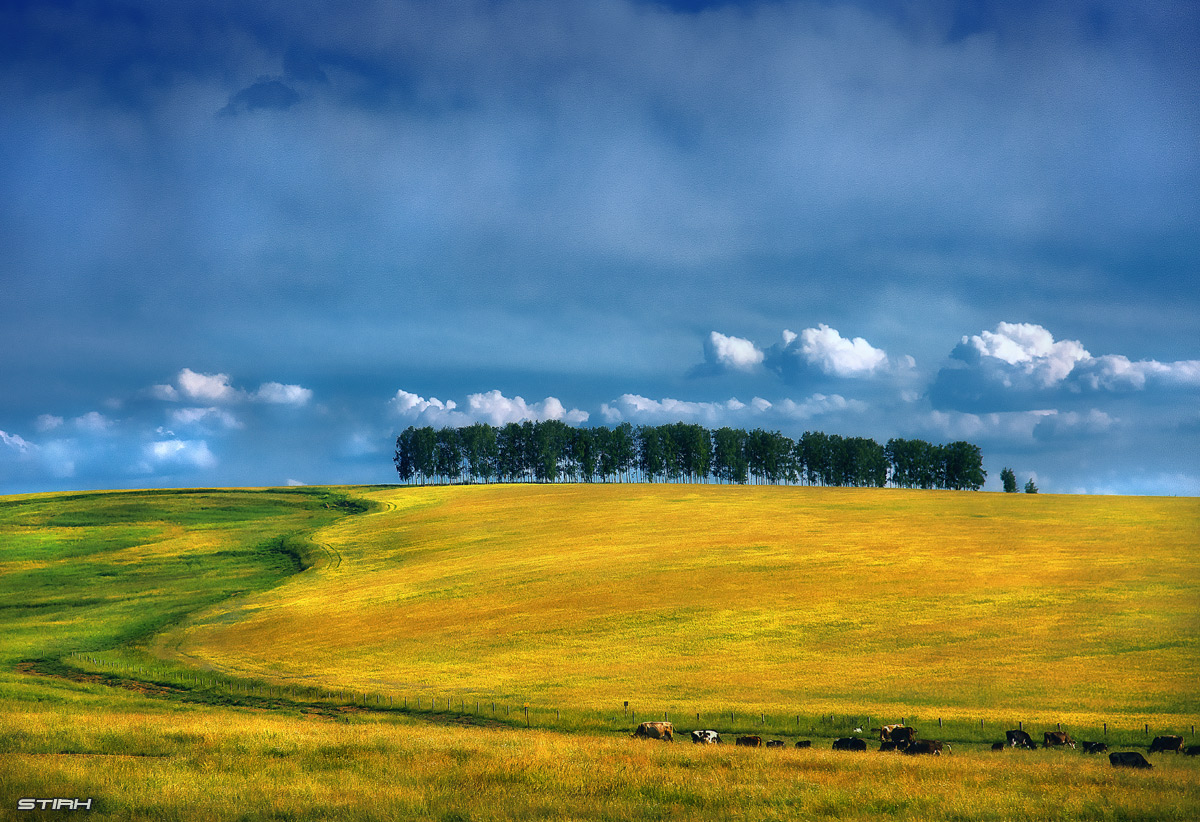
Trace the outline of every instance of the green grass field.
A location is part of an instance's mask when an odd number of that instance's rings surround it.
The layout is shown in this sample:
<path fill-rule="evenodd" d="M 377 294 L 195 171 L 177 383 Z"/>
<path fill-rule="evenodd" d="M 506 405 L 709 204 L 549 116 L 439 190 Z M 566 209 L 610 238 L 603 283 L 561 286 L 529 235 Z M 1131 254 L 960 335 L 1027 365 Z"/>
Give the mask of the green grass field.
<path fill-rule="evenodd" d="M 1078 738 L 1107 738 L 1114 747 L 1146 749 L 1145 731 L 1188 733 L 1200 717 L 1200 501 L 1193 499 L 1072 497 L 810 488 L 683 486 L 491 486 L 112 493 L 0 497 L 0 819 L 38 816 L 14 810 L 21 796 L 97 796 L 93 819 L 643 818 L 1200 819 L 1200 762 L 1157 754 L 1151 773 L 1124 772 L 1075 751 L 991 752 L 986 744 L 1020 721 L 1035 734 L 1061 723 Z M 665 713 L 681 728 L 704 726 L 815 742 L 812 751 L 715 750 L 629 740 L 633 723 Z M 833 754 L 827 742 L 869 721 L 876 725 L 904 717 L 927 737 L 952 741 L 955 754 L 939 759 Z"/>

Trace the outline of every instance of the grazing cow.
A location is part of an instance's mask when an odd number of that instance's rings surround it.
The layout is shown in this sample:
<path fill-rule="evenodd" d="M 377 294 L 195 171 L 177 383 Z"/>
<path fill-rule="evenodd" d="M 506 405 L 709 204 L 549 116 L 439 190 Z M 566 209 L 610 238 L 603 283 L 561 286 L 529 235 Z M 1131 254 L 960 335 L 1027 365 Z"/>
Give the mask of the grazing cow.
<path fill-rule="evenodd" d="M 1184 751 L 1184 755 L 1189 756 L 1193 756 L 1200 755 L 1200 745 L 1193 745 L 1187 747 Z"/>
<path fill-rule="evenodd" d="M 1149 749 L 1149 753 L 1162 752 L 1171 752 L 1182 753 L 1184 746 L 1184 741 L 1182 736 L 1160 736 L 1155 737 Z"/>
<path fill-rule="evenodd" d="M 903 747 L 911 744 L 915 741 L 916 729 L 908 726 L 895 726 L 890 733 L 890 741 L 894 742 Z"/>
<path fill-rule="evenodd" d="M 1109 754 L 1110 763 L 1115 767 L 1122 767 L 1141 768 L 1148 769 L 1153 767 L 1140 752 L 1114 752 Z"/>
<path fill-rule="evenodd" d="M 889 724 L 891 725 L 886 725 L 879 729 L 880 737 L 881 742 L 891 740 L 891 734 L 894 729 L 906 727 L 901 724 Z"/>
<path fill-rule="evenodd" d="M 736 745 L 739 746 L 758 747 L 762 746 L 763 742 L 762 738 L 758 736 L 741 736 L 736 739 Z"/>
<path fill-rule="evenodd" d="M 780 740 L 771 740 L 766 743 L 766 748 L 781 748 L 785 747 L 784 741 Z"/>
<path fill-rule="evenodd" d="M 633 737 L 651 739 L 658 739 L 670 742 L 673 742 L 673 725 L 669 722 L 664 722 L 657 721 L 653 722 L 645 722 L 641 723 L 632 735 Z"/>
<path fill-rule="evenodd" d="M 695 730 L 691 732 L 692 742 L 696 744 L 721 744 L 720 734 L 714 730 Z"/>
<path fill-rule="evenodd" d="M 811 740 L 802 740 L 795 743 L 797 744 L 794 746 L 799 749 L 810 748 L 813 746 Z"/>
<path fill-rule="evenodd" d="M 992 746 L 992 751 L 1000 751 L 1004 750 L 1007 746 L 1007 742 L 995 742 Z"/>
<path fill-rule="evenodd" d="M 950 746 L 940 741 L 932 740 L 920 740 L 906 747 L 903 751 L 905 754 L 914 755 L 928 754 L 929 755 L 941 755 L 943 749 L 950 749 Z"/>
<path fill-rule="evenodd" d="M 1030 735 L 1022 730 L 1010 730 L 1006 732 L 1006 738 L 1009 746 L 1017 748 L 1024 748 L 1032 750 L 1037 748 Z"/>
<path fill-rule="evenodd" d="M 1106 753 L 1109 750 L 1107 744 L 1102 742 L 1098 742 L 1080 741 L 1085 753 L 1094 754 Z"/>
<path fill-rule="evenodd" d="M 866 741 L 860 738 L 851 737 L 849 738 L 840 738 L 834 741 L 832 748 L 833 750 L 848 751 L 867 751 Z"/>
<path fill-rule="evenodd" d="M 1066 732 L 1059 731 L 1051 732 L 1048 731 L 1044 733 L 1044 748 L 1067 746 L 1075 749 L 1076 743 Z"/>

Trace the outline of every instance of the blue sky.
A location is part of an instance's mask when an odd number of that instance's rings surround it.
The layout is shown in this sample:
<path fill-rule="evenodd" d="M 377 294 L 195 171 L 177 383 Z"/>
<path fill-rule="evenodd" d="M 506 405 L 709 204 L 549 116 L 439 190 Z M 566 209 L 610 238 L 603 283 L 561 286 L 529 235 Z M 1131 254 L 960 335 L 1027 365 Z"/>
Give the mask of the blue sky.
<path fill-rule="evenodd" d="M 390 482 L 393 438 L 407 425 L 556 418 L 583 425 L 688 420 L 705 424 L 979 443 L 993 489 L 1004 465 L 1050 492 L 1200 494 L 1200 10 L 1195 3 L 560 2 L 364 3 L 243 2 L 5 2 L 0 17 L 0 493 L 80 488 Z"/>

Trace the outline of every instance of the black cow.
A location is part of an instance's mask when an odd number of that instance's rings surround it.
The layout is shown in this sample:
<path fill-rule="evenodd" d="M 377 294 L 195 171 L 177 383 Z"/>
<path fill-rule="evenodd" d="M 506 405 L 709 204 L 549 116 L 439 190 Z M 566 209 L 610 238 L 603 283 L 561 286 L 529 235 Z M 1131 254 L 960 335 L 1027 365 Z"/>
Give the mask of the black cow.
<path fill-rule="evenodd" d="M 892 729 L 889 736 L 891 741 L 895 742 L 898 746 L 903 747 L 912 744 L 915 738 L 916 732 L 915 728 L 907 726 L 900 726 Z"/>
<path fill-rule="evenodd" d="M 811 740 L 802 740 L 796 742 L 795 747 L 801 749 L 811 748 L 812 744 Z"/>
<path fill-rule="evenodd" d="M 1085 753 L 1092 754 L 1096 754 L 1105 753 L 1109 750 L 1107 744 L 1102 742 L 1096 742 L 1082 741 L 1081 744 Z"/>
<path fill-rule="evenodd" d="M 860 738 L 851 737 L 849 738 L 840 738 L 834 741 L 832 748 L 833 750 L 848 751 L 867 751 L 866 741 Z"/>
<path fill-rule="evenodd" d="M 1140 752 L 1114 752 L 1109 754 L 1110 763 L 1115 767 L 1124 767 L 1148 769 L 1153 767 Z"/>
<path fill-rule="evenodd" d="M 785 747 L 784 741 L 780 740 L 771 740 L 766 743 L 766 747 L 771 748 L 781 748 Z"/>
<path fill-rule="evenodd" d="M 903 752 L 909 755 L 941 755 L 944 748 L 949 750 L 950 746 L 940 741 L 934 740 L 922 740 L 913 743 L 905 748 Z"/>
<path fill-rule="evenodd" d="M 1009 746 L 1017 748 L 1024 748 L 1032 750 L 1037 748 L 1030 735 L 1022 730 L 1010 730 L 1006 732 L 1006 738 Z"/>
<path fill-rule="evenodd" d="M 881 742 L 879 750 L 881 752 L 888 752 L 897 751 L 899 747 L 898 743 L 890 740 Z"/>
<path fill-rule="evenodd" d="M 1154 739 L 1149 749 L 1149 753 L 1162 752 L 1171 752 L 1182 753 L 1184 746 L 1184 741 L 1182 736 L 1159 736 Z"/>
<path fill-rule="evenodd" d="M 1184 751 L 1184 755 L 1189 756 L 1193 756 L 1200 755 L 1200 745 L 1193 745 L 1187 747 Z"/>
<path fill-rule="evenodd" d="M 1000 751 L 1004 750 L 1007 746 L 1007 742 L 995 742 L 992 746 L 992 751 Z"/>

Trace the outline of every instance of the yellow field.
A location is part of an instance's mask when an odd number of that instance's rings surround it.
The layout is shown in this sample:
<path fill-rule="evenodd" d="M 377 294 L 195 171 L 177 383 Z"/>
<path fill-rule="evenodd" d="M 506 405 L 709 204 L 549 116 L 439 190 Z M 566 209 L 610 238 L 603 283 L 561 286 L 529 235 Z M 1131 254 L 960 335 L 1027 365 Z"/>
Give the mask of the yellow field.
<path fill-rule="evenodd" d="M 272 590 L 210 609 L 157 639 L 154 652 L 234 674 L 383 694 L 476 697 L 553 707 L 619 710 L 625 699 L 645 714 L 729 711 L 828 712 L 1099 724 L 1191 724 L 1200 712 L 1200 500 L 817 488 L 652 485 L 447 487 L 354 491 L 384 504 L 376 513 L 346 518 L 317 533 L 332 559 Z"/>
<path fill-rule="evenodd" d="M 54 691 L 66 703 L 29 705 L 19 716 L 0 710 L 0 736 L 6 748 L 0 775 L 0 819 L 53 818 L 61 814 L 16 812 L 16 797 L 92 797 L 89 820 L 339 820 L 725 820 L 892 819 L 1003 822 L 1010 820 L 1194 820 L 1200 805 L 1200 786 L 1194 759 L 1157 755 L 1153 772 L 1112 769 L 1105 758 L 1057 751 L 918 757 L 889 754 L 840 754 L 824 748 L 802 751 L 693 746 L 522 730 L 439 726 L 403 718 L 335 720 L 205 707 L 190 708 L 136 698 L 119 691 L 107 694 Z"/>

